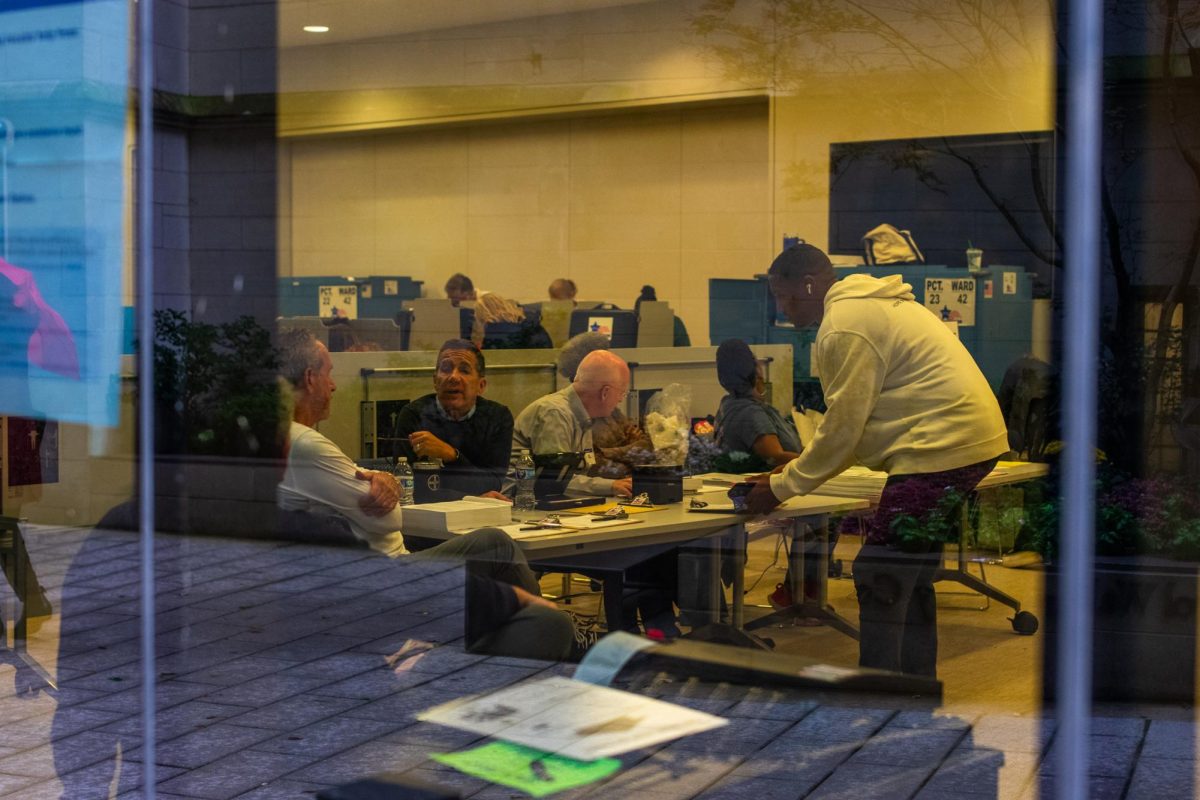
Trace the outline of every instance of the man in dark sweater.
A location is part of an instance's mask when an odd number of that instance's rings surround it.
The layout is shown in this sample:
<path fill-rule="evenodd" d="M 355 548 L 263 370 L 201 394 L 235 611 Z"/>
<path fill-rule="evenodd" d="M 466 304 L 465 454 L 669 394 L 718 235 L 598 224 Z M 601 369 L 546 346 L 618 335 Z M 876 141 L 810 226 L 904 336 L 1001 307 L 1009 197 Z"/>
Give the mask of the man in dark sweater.
<path fill-rule="evenodd" d="M 411 462 L 424 458 L 436 458 L 442 461 L 441 479 L 443 489 L 458 495 L 477 495 L 500 490 L 510 459 L 513 424 L 512 413 L 503 405 L 482 397 L 486 384 L 484 355 L 471 341 L 453 338 L 444 344 L 438 353 L 434 384 L 435 392 L 412 401 L 400 411 L 396 429 L 399 440 L 399 455 L 407 456 Z"/>

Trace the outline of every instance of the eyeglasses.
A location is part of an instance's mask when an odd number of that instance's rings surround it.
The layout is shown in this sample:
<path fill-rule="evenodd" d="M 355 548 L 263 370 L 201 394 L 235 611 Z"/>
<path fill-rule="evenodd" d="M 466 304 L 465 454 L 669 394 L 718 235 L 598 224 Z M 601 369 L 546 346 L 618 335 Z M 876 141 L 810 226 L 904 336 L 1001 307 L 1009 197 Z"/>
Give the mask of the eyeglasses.
<path fill-rule="evenodd" d="M 629 391 L 628 389 L 620 392 L 617 397 L 617 402 L 624 402 L 627 397 L 628 397 Z M 614 391 L 618 390 L 616 386 L 609 384 L 605 384 L 600 388 L 604 389 L 606 388 Z"/>

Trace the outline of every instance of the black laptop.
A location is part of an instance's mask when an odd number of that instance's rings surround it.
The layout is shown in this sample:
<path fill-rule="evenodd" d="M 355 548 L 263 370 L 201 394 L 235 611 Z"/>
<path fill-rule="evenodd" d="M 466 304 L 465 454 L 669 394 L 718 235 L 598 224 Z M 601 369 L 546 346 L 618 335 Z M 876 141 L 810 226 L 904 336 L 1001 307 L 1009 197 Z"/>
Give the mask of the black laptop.
<path fill-rule="evenodd" d="M 533 456 L 536 477 L 535 486 L 536 507 L 541 510 L 552 511 L 559 511 L 599 504 L 604 502 L 607 498 L 596 496 L 588 496 L 566 495 L 566 490 L 570 480 L 584 471 L 584 458 L 582 453 L 574 452 L 557 452 Z"/>

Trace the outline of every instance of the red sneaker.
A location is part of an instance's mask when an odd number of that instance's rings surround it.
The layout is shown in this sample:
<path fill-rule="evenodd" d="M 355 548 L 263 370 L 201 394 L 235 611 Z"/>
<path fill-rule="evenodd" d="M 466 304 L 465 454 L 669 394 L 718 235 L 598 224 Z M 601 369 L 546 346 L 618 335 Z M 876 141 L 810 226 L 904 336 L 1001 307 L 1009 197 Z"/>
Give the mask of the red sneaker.
<path fill-rule="evenodd" d="M 772 608 L 778 611 L 786 610 L 794 605 L 793 599 L 790 587 L 782 583 L 776 585 L 775 591 L 768 595 L 768 602 Z"/>

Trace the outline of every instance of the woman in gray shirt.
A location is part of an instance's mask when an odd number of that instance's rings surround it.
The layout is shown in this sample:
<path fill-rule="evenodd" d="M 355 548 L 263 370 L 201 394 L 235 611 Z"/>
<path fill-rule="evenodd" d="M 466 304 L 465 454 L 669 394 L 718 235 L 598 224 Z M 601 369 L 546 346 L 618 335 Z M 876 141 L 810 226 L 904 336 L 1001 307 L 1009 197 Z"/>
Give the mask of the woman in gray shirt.
<path fill-rule="evenodd" d="M 764 400 L 764 379 L 761 366 L 746 343 L 738 338 L 722 342 L 717 351 L 717 367 L 719 383 L 729 393 L 722 399 L 715 421 L 716 442 L 727 452 L 744 452 L 756 455 L 772 467 L 785 463 L 798 456 L 802 448 L 794 423 Z"/>

